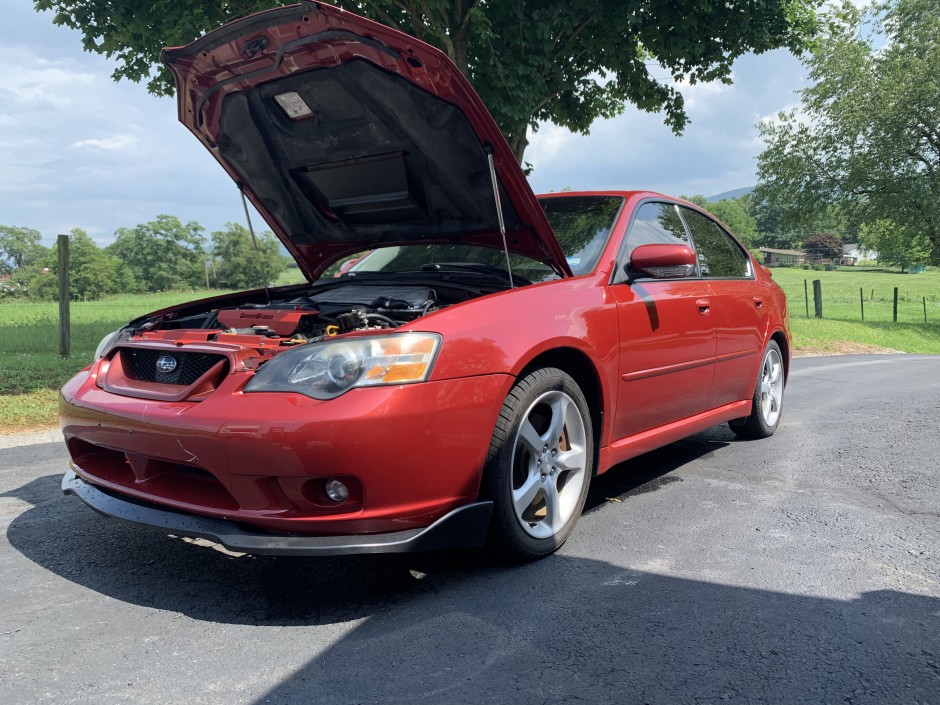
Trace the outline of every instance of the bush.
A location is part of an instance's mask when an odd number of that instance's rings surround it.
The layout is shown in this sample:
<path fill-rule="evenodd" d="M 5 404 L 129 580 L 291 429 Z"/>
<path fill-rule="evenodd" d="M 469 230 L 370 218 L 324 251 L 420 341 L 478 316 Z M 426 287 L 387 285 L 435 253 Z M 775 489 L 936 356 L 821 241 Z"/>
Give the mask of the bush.
<path fill-rule="evenodd" d="M 0 300 L 4 300 L 17 298 L 26 296 L 27 291 L 26 286 L 19 282 L 11 280 L 0 282 Z"/>

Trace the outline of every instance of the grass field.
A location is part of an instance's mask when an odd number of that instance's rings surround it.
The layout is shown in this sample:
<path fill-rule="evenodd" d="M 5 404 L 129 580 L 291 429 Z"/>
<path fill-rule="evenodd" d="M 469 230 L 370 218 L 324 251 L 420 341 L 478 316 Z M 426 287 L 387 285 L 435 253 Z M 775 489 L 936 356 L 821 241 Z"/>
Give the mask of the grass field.
<path fill-rule="evenodd" d="M 934 269 L 921 274 L 909 275 L 861 269 L 831 272 L 780 268 L 772 270 L 775 279 L 788 294 L 795 348 L 798 353 L 842 352 L 884 348 L 913 353 L 940 353 L 940 271 Z M 71 376 L 90 362 L 100 339 L 133 318 L 153 310 L 222 292 L 178 292 L 162 294 L 114 297 L 101 302 L 72 302 L 72 357 L 62 360 L 58 355 L 58 309 L 55 303 L 0 303 L 0 434 L 55 423 L 58 388 Z M 812 279 L 819 279 L 822 283 L 825 319 L 813 318 Z M 893 288 L 899 286 L 899 323 L 891 323 Z M 276 284 L 294 283 L 303 280 L 297 269 L 289 269 Z M 804 279 L 810 291 L 810 319 L 805 318 Z M 865 299 L 865 323 L 860 320 L 859 288 Z M 923 323 L 925 299 L 928 321 Z"/>
<path fill-rule="evenodd" d="M 859 267 L 834 271 L 820 271 L 784 268 L 772 269 L 774 278 L 787 293 L 793 335 L 797 350 L 804 352 L 829 352 L 851 349 L 851 344 L 887 348 L 912 353 L 940 353 L 940 270 L 935 268 L 914 276 Z M 814 318 L 813 279 L 821 281 L 824 319 Z M 898 323 L 892 323 L 894 286 L 899 288 Z M 865 322 L 861 321 L 860 291 L 864 302 Z M 809 319 L 806 312 L 807 299 L 803 282 L 808 292 Z M 927 319 L 924 323 L 925 307 Z"/>
<path fill-rule="evenodd" d="M 277 279 L 272 285 L 277 286 L 302 283 L 306 281 L 304 276 L 296 265 L 287 268 Z"/>

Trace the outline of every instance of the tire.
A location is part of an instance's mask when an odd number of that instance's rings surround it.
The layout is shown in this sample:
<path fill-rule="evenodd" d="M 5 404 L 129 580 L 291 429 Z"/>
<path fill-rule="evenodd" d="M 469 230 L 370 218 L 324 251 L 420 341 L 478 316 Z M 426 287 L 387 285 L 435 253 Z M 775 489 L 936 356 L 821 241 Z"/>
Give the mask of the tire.
<path fill-rule="evenodd" d="M 534 371 L 518 381 L 509 393 L 498 417 L 489 449 L 481 489 L 481 497 L 495 502 L 488 544 L 490 549 L 514 560 L 528 561 L 547 556 L 559 548 L 571 533 L 583 509 L 594 465 L 593 429 L 587 401 L 574 379 L 560 369 L 545 368 Z"/>
<path fill-rule="evenodd" d="M 757 439 L 769 437 L 776 431 L 782 412 L 784 385 L 784 369 L 782 353 L 778 344 L 771 339 L 765 348 L 754 394 L 751 414 L 747 417 L 730 422 L 729 426 L 740 438 Z"/>

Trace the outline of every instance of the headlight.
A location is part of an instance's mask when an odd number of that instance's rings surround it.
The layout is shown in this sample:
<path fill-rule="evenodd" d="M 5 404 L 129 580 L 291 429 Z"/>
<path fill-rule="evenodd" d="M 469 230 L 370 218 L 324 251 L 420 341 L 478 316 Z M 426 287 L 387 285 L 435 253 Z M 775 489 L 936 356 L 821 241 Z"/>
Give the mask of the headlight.
<path fill-rule="evenodd" d="M 97 361 L 103 357 L 117 344 L 125 340 L 129 337 L 127 328 L 122 328 L 105 336 L 99 343 L 96 349 L 94 360 Z"/>
<path fill-rule="evenodd" d="M 334 398 L 353 388 L 421 382 L 428 378 L 442 339 L 440 335 L 431 333 L 404 333 L 394 335 L 357 338 L 310 344 L 282 353 L 264 365 L 245 387 L 245 392 L 262 392 L 281 391 L 301 393 L 317 399 L 325 400 Z"/>

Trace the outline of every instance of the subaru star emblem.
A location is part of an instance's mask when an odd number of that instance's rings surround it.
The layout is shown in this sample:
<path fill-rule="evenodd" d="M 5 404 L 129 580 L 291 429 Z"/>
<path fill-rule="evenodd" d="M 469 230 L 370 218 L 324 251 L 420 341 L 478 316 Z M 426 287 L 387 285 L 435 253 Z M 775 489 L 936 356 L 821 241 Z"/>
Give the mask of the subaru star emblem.
<path fill-rule="evenodd" d="M 166 373 L 172 372 L 177 366 L 177 362 L 175 358 L 168 355 L 166 355 L 159 358 L 156 363 L 156 367 L 159 372 Z"/>

